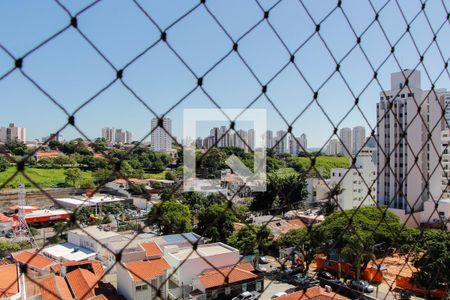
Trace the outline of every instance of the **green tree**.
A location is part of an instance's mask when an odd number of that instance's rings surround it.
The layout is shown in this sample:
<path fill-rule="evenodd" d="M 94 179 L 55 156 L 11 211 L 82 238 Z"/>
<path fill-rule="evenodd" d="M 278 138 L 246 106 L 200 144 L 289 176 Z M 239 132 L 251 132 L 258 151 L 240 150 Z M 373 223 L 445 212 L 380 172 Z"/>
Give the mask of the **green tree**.
<path fill-rule="evenodd" d="M 78 168 L 69 168 L 64 171 L 65 178 L 65 182 L 70 185 L 72 186 L 76 186 L 77 182 L 82 178 L 82 171 Z"/>
<path fill-rule="evenodd" d="M 206 154 L 200 154 L 196 157 L 199 164 L 198 172 L 200 177 L 205 178 L 216 178 L 221 169 L 225 164 L 226 156 L 224 152 L 217 148 L 214 148 L 209 150 Z"/>
<path fill-rule="evenodd" d="M 246 255 L 259 254 L 263 254 L 268 247 L 272 244 L 273 237 L 269 228 L 265 226 L 259 226 L 251 224 L 242 228 L 238 231 L 234 233 L 228 238 L 227 242 L 232 246 L 240 250 L 241 254 Z"/>
<path fill-rule="evenodd" d="M 303 259 L 304 263 L 305 270 L 308 271 L 311 263 L 314 259 L 315 255 L 320 249 L 320 237 L 318 232 L 317 227 L 313 226 L 308 232 L 307 228 L 291 230 L 281 236 L 279 241 L 280 245 L 287 248 L 290 247 L 294 247 L 294 251 L 292 254 L 292 259 L 296 258 L 295 257 L 295 252 L 300 253 Z"/>
<path fill-rule="evenodd" d="M 182 233 L 188 232 L 192 231 L 192 217 L 188 206 L 173 200 L 168 200 L 157 203 L 153 206 L 150 212 L 146 221 L 146 225 L 157 225 L 159 228 L 161 233 L 165 234 Z"/>
<path fill-rule="evenodd" d="M 26 145 L 23 142 L 14 140 L 16 141 L 9 141 L 6 143 L 5 144 L 6 149 L 15 155 L 20 156 L 24 155 L 27 153 L 28 149 Z"/>
<path fill-rule="evenodd" d="M 367 265 L 371 260 L 375 259 L 374 248 L 374 242 L 372 238 L 372 234 L 368 232 L 364 231 L 357 231 L 350 229 L 344 233 L 343 237 L 345 245 L 340 252 L 342 256 L 346 257 L 347 261 L 351 261 L 356 273 L 356 278 L 359 279 L 361 275 L 361 271 L 366 269 Z"/>
<path fill-rule="evenodd" d="M 7 256 L 8 255 L 13 252 L 21 250 L 21 248 L 19 244 L 18 243 L 14 243 L 4 240 L 0 240 L 0 256 L 3 257 Z"/>
<path fill-rule="evenodd" d="M 124 211 L 124 206 L 122 203 L 118 202 L 113 202 L 115 203 L 109 203 L 102 205 L 102 212 L 105 214 L 109 214 L 116 215 Z"/>
<path fill-rule="evenodd" d="M 168 171 L 168 172 L 165 173 L 165 179 L 168 180 L 175 180 L 175 177 L 173 173 Z"/>
<path fill-rule="evenodd" d="M 105 168 L 101 168 L 93 172 L 94 183 L 97 184 L 103 184 L 113 180 L 117 178 L 117 177 L 113 171 L 109 169 Z"/>
<path fill-rule="evenodd" d="M 83 223 L 85 223 L 89 221 L 90 217 L 93 213 L 93 211 L 91 207 L 84 206 L 75 211 L 74 212 L 75 218 L 78 222 Z"/>
<path fill-rule="evenodd" d="M 326 200 L 321 203 L 320 206 L 320 210 L 321 214 L 327 216 L 331 214 L 337 209 L 338 205 L 338 196 L 344 192 L 344 190 L 340 184 L 335 184 L 337 185 L 332 186 L 328 192 L 326 194 Z"/>
<path fill-rule="evenodd" d="M 413 276 L 413 282 L 417 283 L 422 287 L 429 289 L 437 288 L 450 284 L 450 233 L 442 230 L 430 230 L 424 232 L 423 240 L 419 247 L 418 252 L 412 264 L 419 270 Z"/>
<path fill-rule="evenodd" d="M 213 204 L 201 212 L 199 216 L 199 222 L 197 227 L 197 231 L 199 234 L 211 239 L 214 243 L 220 241 L 225 242 L 228 237 L 233 233 L 234 229 L 234 223 L 239 221 L 234 212 L 231 208 L 227 208 L 227 205 L 221 204 Z"/>
<path fill-rule="evenodd" d="M 5 171 L 8 167 L 9 165 L 9 163 L 4 157 L 0 156 L 0 172 L 1 172 Z"/>

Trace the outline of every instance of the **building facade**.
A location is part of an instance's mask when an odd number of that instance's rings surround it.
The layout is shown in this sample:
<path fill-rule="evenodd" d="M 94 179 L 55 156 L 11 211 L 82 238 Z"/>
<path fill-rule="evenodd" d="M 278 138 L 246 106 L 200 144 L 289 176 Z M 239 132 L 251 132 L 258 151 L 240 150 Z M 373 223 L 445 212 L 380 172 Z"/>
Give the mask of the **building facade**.
<path fill-rule="evenodd" d="M 386 205 L 392 208 L 408 213 L 422 210 L 424 202 L 430 198 L 437 199 L 442 191 L 442 172 L 439 165 L 439 159 L 441 147 L 437 146 L 439 150 L 434 149 L 433 145 L 441 145 L 441 132 L 443 128 L 442 110 L 443 96 L 439 97 L 433 92 L 422 90 L 420 72 L 416 70 L 405 70 L 391 74 L 391 89 L 380 93 L 380 100 L 377 106 L 377 138 L 378 142 L 377 153 L 377 199 L 380 205 Z"/>
<path fill-rule="evenodd" d="M 170 118 L 162 118 L 162 126 L 165 128 L 158 127 L 158 118 L 153 118 L 151 121 L 151 127 L 152 131 L 151 136 L 151 150 L 157 152 L 172 152 L 172 140 L 171 136 L 172 130 L 172 122 Z"/>
<path fill-rule="evenodd" d="M 364 146 L 366 141 L 366 136 L 365 127 L 361 126 L 357 126 L 352 129 L 352 150 L 354 155 L 358 153 Z"/>
<path fill-rule="evenodd" d="M 345 128 L 340 129 L 339 133 L 341 145 L 339 153 L 343 155 L 349 156 L 353 153 L 352 146 L 352 129 L 347 127 Z"/>

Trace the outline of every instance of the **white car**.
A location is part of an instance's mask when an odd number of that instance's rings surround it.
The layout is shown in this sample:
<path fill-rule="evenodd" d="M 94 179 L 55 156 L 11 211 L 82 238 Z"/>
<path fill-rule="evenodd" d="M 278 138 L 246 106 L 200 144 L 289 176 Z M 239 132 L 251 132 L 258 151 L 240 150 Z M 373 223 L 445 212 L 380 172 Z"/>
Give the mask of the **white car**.
<path fill-rule="evenodd" d="M 258 299 L 259 295 L 260 295 L 259 293 L 255 291 L 251 292 L 246 291 L 231 299 L 234 300 L 253 300 Z"/>
<path fill-rule="evenodd" d="M 283 296 L 288 294 L 285 292 L 279 292 L 275 294 L 270 298 L 273 299 Z"/>

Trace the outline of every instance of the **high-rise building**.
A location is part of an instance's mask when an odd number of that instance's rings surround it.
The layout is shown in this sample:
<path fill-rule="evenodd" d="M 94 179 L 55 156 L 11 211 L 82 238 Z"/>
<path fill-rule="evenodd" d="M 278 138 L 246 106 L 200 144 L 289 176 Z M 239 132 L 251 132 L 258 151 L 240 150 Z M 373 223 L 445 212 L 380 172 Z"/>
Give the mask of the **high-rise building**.
<path fill-rule="evenodd" d="M 17 127 L 14 123 L 10 123 L 8 127 L 4 127 L 0 128 L 0 142 L 6 142 L 17 141 L 21 142 L 26 143 L 26 128 L 21 127 Z"/>
<path fill-rule="evenodd" d="M 302 152 L 306 152 L 307 148 L 307 143 L 306 136 L 307 135 L 303 134 L 299 137 L 295 137 L 292 135 L 289 136 L 289 153 L 292 154 L 297 155 Z"/>
<path fill-rule="evenodd" d="M 337 199 L 340 207 L 344 210 L 355 208 L 361 206 L 376 205 L 375 197 L 376 195 L 376 166 L 373 160 L 371 151 L 363 149 L 358 154 L 356 157 L 356 163 L 348 169 L 344 168 L 336 168 L 331 170 L 330 182 L 332 186 L 339 184 L 343 190 L 341 194 L 337 196 Z"/>
<path fill-rule="evenodd" d="M 126 142 L 126 132 L 121 129 L 116 129 L 115 131 L 114 138 L 114 142 L 117 144 L 125 144 Z"/>
<path fill-rule="evenodd" d="M 326 153 L 328 155 L 337 155 L 341 153 L 341 144 L 339 140 L 335 138 L 330 140 L 327 146 Z"/>
<path fill-rule="evenodd" d="M 444 97 L 443 109 L 444 109 L 445 126 L 446 128 L 450 128 L 450 91 L 448 91 L 445 89 L 440 89 L 436 90 L 438 97 Z"/>
<path fill-rule="evenodd" d="M 132 133 L 130 131 L 126 131 L 125 134 L 125 142 L 129 144 L 133 142 L 133 140 Z"/>
<path fill-rule="evenodd" d="M 271 149 L 274 145 L 274 141 L 273 132 L 274 131 L 268 130 L 267 129 L 265 137 L 266 147 L 267 149 Z"/>
<path fill-rule="evenodd" d="M 380 100 L 377 106 L 377 138 L 378 142 L 377 161 L 377 199 L 380 205 L 386 205 L 391 208 L 400 209 L 407 213 L 422 210 L 424 202 L 431 198 L 436 199 L 440 196 L 441 188 L 442 171 L 439 165 L 439 153 L 433 148 L 435 144 L 441 153 L 441 132 L 443 128 L 443 123 L 441 106 L 444 101 L 444 97 L 437 97 L 435 92 L 422 90 L 419 70 L 405 70 L 391 74 L 391 89 L 380 93 Z"/>
<path fill-rule="evenodd" d="M 349 128 L 342 128 L 341 130 L 340 128 L 339 134 L 341 142 L 340 154 L 347 155 L 345 156 L 350 156 L 352 153 L 352 130 Z"/>
<path fill-rule="evenodd" d="M 158 118 L 153 118 L 151 121 L 151 127 L 152 131 L 151 136 L 151 150 L 158 152 L 170 152 L 172 149 L 172 139 L 171 137 L 172 127 L 171 118 L 163 118 L 161 125 L 165 128 L 158 127 Z"/>
<path fill-rule="evenodd" d="M 446 129 L 442 131 L 442 135 L 441 139 L 442 145 L 442 161 L 441 159 L 442 167 L 442 189 L 443 193 L 442 195 L 442 199 L 449 199 L 450 197 L 450 129 L 446 128 Z"/>
<path fill-rule="evenodd" d="M 276 148 L 275 146 L 276 153 L 280 153 L 279 154 L 283 153 L 287 153 L 288 150 L 287 135 L 286 131 L 282 130 L 276 132 L 275 142 Z"/>
<path fill-rule="evenodd" d="M 106 127 L 104 128 L 102 128 L 102 138 L 105 139 L 106 142 L 110 143 L 114 143 L 114 128 Z"/>
<path fill-rule="evenodd" d="M 248 147 L 250 152 L 255 150 L 255 130 L 253 129 L 249 129 L 247 133 L 247 141 Z"/>
<path fill-rule="evenodd" d="M 352 129 L 352 152 L 353 154 L 357 154 L 364 146 L 366 141 L 366 138 L 365 127 L 361 126 L 357 126 Z"/>
<path fill-rule="evenodd" d="M 302 145 L 304 149 L 304 151 L 307 151 L 308 144 L 307 141 L 307 137 L 305 133 L 303 133 L 302 135 L 301 133 L 300 140 Z"/>

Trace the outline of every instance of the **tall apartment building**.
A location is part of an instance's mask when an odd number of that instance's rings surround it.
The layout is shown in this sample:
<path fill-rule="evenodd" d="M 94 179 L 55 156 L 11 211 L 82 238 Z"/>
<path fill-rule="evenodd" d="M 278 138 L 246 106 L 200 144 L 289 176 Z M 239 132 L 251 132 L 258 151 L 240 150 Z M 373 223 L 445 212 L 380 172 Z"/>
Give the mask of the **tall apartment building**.
<path fill-rule="evenodd" d="M 420 71 L 406 70 L 391 74 L 391 89 L 380 93 L 380 100 L 377 106 L 377 138 L 378 142 L 377 161 L 377 199 L 380 205 L 386 205 L 392 208 L 403 210 L 404 212 L 419 211 L 423 208 L 423 203 L 431 197 L 437 200 L 441 192 L 442 171 L 439 166 L 439 158 L 441 150 L 441 133 L 443 126 L 442 110 L 443 96 L 437 98 L 434 92 L 422 90 L 421 86 Z M 434 148 L 433 143 L 438 149 L 438 153 Z M 419 110 L 421 116 L 417 116 Z M 428 139 L 429 130 L 431 133 Z"/>
<path fill-rule="evenodd" d="M 253 129 L 249 129 L 247 132 L 247 144 L 249 149 L 247 150 L 251 150 L 254 151 L 255 149 L 255 130 Z"/>
<path fill-rule="evenodd" d="M 116 129 L 115 131 L 114 138 L 114 142 L 117 144 L 125 144 L 126 142 L 126 132 L 121 129 Z"/>
<path fill-rule="evenodd" d="M 339 184 L 343 189 L 342 194 L 338 195 L 338 203 L 343 210 L 355 208 L 361 206 L 375 205 L 376 187 L 376 166 L 373 160 L 371 151 L 363 149 L 359 153 L 356 158 L 356 163 L 348 169 L 342 168 L 336 168 L 331 170 L 330 184 L 333 186 Z"/>
<path fill-rule="evenodd" d="M 275 149 L 276 153 L 280 153 L 279 154 L 283 153 L 287 153 L 288 149 L 287 136 L 286 131 L 282 130 L 278 131 L 277 131 L 274 144 L 276 145 Z"/>
<path fill-rule="evenodd" d="M 333 139 L 331 139 L 328 144 L 326 150 L 326 154 L 329 155 L 335 155 L 340 154 L 341 150 L 341 144 L 339 140 L 335 138 Z"/>
<path fill-rule="evenodd" d="M 129 144 L 130 143 L 133 141 L 133 137 L 131 132 L 130 131 L 126 131 L 125 134 L 125 142 Z"/>
<path fill-rule="evenodd" d="M 19 141 L 25 143 L 26 143 L 26 128 L 22 127 L 18 127 L 15 123 L 10 123 L 8 127 L 1 127 L 0 130 L 0 142 L 4 142 L 2 143 L 13 141 Z"/>
<path fill-rule="evenodd" d="M 110 143 L 114 143 L 114 128 L 107 127 L 103 127 L 105 128 L 102 128 L 102 138 L 105 139 L 106 142 Z"/>
<path fill-rule="evenodd" d="M 446 128 L 450 128 L 450 91 L 448 91 L 445 89 L 438 89 L 440 90 L 436 90 L 437 94 L 442 97 L 444 98 L 443 109 L 444 109 L 445 121 L 445 126 Z"/>
<path fill-rule="evenodd" d="M 164 129 L 158 126 L 158 119 L 154 117 L 151 121 L 151 127 L 152 131 L 151 136 L 151 150 L 158 152 L 170 152 L 172 149 L 172 139 L 170 135 L 172 130 L 172 123 L 170 118 L 163 118 L 163 124 Z"/>
<path fill-rule="evenodd" d="M 339 134 L 341 142 L 340 153 L 341 154 L 348 156 L 349 156 L 353 153 L 352 148 L 352 129 L 350 128 L 342 128 L 341 130 L 340 128 Z"/>
<path fill-rule="evenodd" d="M 274 145 L 274 141 L 273 132 L 274 131 L 268 130 L 267 129 L 265 137 L 266 147 L 267 149 L 271 149 Z"/>
<path fill-rule="evenodd" d="M 357 154 L 364 146 L 366 141 L 366 138 L 365 127 L 361 126 L 357 126 L 352 129 L 352 152 L 353 154 Z"/>
<path fill-rule="evenodd" d="M 302 134 L 301 136 L 294 138 L 294 136 L 289 136 L 289 153 L 292 154 L 296 155 L 300 153 L 301 152 L 305 152 L 307 149 L 307 139 L 305 134 Z"/>

